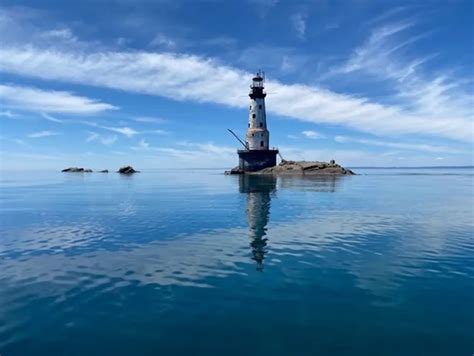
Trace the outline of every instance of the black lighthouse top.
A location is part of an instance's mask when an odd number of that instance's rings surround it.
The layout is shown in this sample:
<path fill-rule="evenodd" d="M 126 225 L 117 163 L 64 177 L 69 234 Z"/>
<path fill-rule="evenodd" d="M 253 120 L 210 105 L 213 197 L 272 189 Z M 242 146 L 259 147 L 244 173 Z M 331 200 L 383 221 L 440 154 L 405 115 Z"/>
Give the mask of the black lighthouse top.
<path fill-rule="evenodd" d="M 249 96 L 252 99 L 263 98 L 261 99 L 265 98 L 266 94 L 263 90 L 264 90 L 264 73 L 262 73 L 258 72 L 252 80 L 252 83 L 250 87 L 251 89 Z"/>

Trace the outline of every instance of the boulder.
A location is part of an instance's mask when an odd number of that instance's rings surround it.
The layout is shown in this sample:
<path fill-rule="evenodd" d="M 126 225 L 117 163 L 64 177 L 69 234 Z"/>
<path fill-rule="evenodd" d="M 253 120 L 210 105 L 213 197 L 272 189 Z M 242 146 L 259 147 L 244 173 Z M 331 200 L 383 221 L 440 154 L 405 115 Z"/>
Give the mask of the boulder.
<path fill-rule="evenodd" d="M 225 171 L 224 174 L 229 175 L 235 175 L 244 174 L 245 172 L 240 169 L 239 166 L 237 166 L 233 168 L 229 171 Z"/>
<path fill-rule="evenodd" d="M 133 167 L 129 166 L 123 166 L 125 167 L 121 167 L 117 172 L 123 174 L 128 174 L 139 173 L 139 171 L 134 170 Z"/>
<path fill-rule="evenodd" d="M 110 172 L 106 169 L 104 170 L 99 171 L 99 173 L 106 173 Z"/>

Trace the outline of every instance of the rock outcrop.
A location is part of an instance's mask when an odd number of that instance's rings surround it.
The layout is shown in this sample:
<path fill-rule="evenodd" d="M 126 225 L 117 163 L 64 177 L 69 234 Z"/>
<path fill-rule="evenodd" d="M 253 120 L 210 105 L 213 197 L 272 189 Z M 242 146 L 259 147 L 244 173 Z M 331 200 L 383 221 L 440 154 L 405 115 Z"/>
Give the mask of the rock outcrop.
<path fill-rule="evenodd" d="M 243 172 L 237 167 L 233 168 L 230 172 L 225 172 L 228 174 L 240 174 L 263 175 L 267 174 L 280 175 L 310 175 L 314 176 L 319 175 L 354 175 L 354 172 L 339 165 L 333 160 L 329 162 L 309 161 L 290 161 L 282 160 L 278 165 L 260 170 L 255 172 Z"/>
<path fill-rule="evenodd" d="M 124 166 L 126 167 L 122 167 L 116 172 L 123 174 L 128 174 L 139 173 L 139 171 L 134 170 L 133 167 L 129 166 Z"/>
<path fill-rule="evenodd" d="M 62 172 L 79 173 L 90 173 L 93 171 L 90 169 L 85 169 L 81 167 L 68 167 L 70 168 L 63 169 Z"/>

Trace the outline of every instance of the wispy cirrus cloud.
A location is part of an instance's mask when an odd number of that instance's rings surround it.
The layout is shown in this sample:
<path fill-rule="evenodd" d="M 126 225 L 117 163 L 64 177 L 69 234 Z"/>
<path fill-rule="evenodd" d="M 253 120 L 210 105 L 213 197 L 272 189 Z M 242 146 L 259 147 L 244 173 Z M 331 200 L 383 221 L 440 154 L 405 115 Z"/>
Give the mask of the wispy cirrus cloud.
<path fill-rule="evenodd" d="M 150 43 L 150 46 L 157 47 L 163 47 L 171 49 L 176 47 L 176 42 L 168 36 L 162 33 L 157 33 Z"/>
<path fill-rule="evenodd" d="M 131 138 L 137 135 L 145 134 L 149 134 L 168 135 L 169 133 L 168 131 L 160 129 L 155 129 L 138 131 L 131 127 L 126 126 L 122 127 L 118 127 L 100 124 L 95 122 L 87 121 L 78 121 L 78 123 L 93 127 L 109 131 L 123 135 L 129 138 Z"/>
<path fill-rule="evenodd" d="M 58 132 L 46 130 L 42 130 L 44 131 L 40 131 L 32 133 L 27 135 L 29 139 L 30 138 L 41 138 L 55 136 L 60 135 L 60 133 Z"/>
<path fill-rule="evenodd" d="M 177 100 L 188 100 L 200 102 L 212 102 L 235 107 L 244 107 L 248 104 L 241 93 L 246 91 L 246 85 L 251 74 L 221 65 L 209 59 L 193 56 L 164 53 L 160 54 L 144 52 L 110 52 L 79 55 L 69 52 L 49 51 L 32 48 L 1 48 L 0 53 L 0 70 L 39 78 L 79 83 L 135 92 L 162 96 Z M 472 123 L 466 103 L 448 113 L 450 105 L 440 113 L 435 111 L 428 105 L 421 108 L 410 109 L 397 105 L 386 105 L 374 102 L 367 98 L 335 93 L 323 88 L 300 85 L 286 85 L 276 81 L 267 81 L 267 87 L 276 93 L 268 97 L 268 108 L 274 113 L 307 122 L 337 124 L 353 128 L 359 131 L 382 134 L 418 134 L 433 135 L 466 141 L 472 141 Z M 114 66 L 115 71 L 107 70 Z M 228 95 L 220 95 L 224 91 Z M 216 81 L 216 76 L 222 80 Z"/>
<path fill-rule="evenodd" d="M 355 143 L 364 145 L 385 147 L 405 150 L 416 151 L 422 151 L 436 153 L 448 153 L 455 154 L 462 153 L 467 154 L 470 152 L 449 146 L 436 145 L 419 143 L 414 143 L 394 142 L 383 140 L 350 137 L 344 136 L 335 136 L 334 140 L 339 143 Z"/>
<path fill-rule="evenodd" d="M 159 152 L 164 156 L 178 160 L 182 163 L 186 162 L 194 166 L 199 165 L 197 162 L 205 161 L 209 164 L 218 163 L 221 168 L 223 164 L 232 165 L 235 161 L 235 148 L 226 146 L 218 145 L 211 142 L 205 142 L 207 143 L 182 141 L 178 143 L 176 147 L 172 147 L 154 146 L 149 143 L 145 139 L 141 139 L 137 144 L 131 147 L 132 150 L 146 152 Z"/>
<path fill-rule="evenodd" d="M 0 117 L 3 117 L 12 118 L 16 116 L 13 112 L 9 110 L 4 110 L 6 111 L 0 111 Z"/>
<path fill-rule="evenodd" d="M 305 130 L 307 131 L 302 131 L 302 135 L 306 137 L 306 138 L 313 139 L 317 139 L 324 138 L 324 135 L 323 135 L 318 132 L 311 130 Z"/>
<path fill-rule="evenodd" d="M 53 122 L 59 123 L 63 123 L 64 121 L 55 117 L 54 117 L 51 115 L 44 113 L 42 113 L 41 116 L 47 120 Z"/>
<path fill-rule="evenodd" d="M 438 55 L 437 53 L 428 54 L 418 57 L 411 57 L 406 53 L 406 49 L 417 42 L 427 38 L 431 33 L 414 33 L 417 24 L 413 19 L 382 24 L 375 28 L 365 43 L 355 49 L 347 61 L 331 71 L 331 75 L 346 75 L 358 73 L 390 83 L 393 93 L 390 100 L 398 102 L 397 107 L 405 114 L 399 118 L 414 127 L 419 128 L 419 132 L 424 133 L 420 126 L 425 126 L 425 131 L 439 131 L 442 136 L 467 141 L 473 141 L 474 123 L 473 110 L 474 98 L 469 89 L 469 81 L 464 78 L 456 78 L 451 72 L 439 72 L 433 76 L 428 76 L 422 69 L 423 65 Z M 393 125 L 391 121 L 386 125 Z"/>
<path fill-rule="evenodd" d="M 416 22 L 412 20 L 405 20 L 403 21 L 388 23 L 381 25 L 372 30 L 367 40 L 361 45 L 354 49 L 352 53 L 346 62 L 332 69 L 331 74 L 347 74 L 358 71 L 364 71 L 376 76 L 380 76 L 387 77 L 391 79 L 403 79 L 413 73 L 417 66 L 421 65 L 427 58 L 422 59 L 424 60 L 416 59 L 407 65 L 399 63 L 400 59 L 397 58 L 397 53 L 406 47 L 426 37 L 427 33 L 419 34 L 408 36 L 408 31 L 412 29 L 416 26 Z"/>
<path fill-rule="evenodd" d="M 50 113 L 83 114 L 95 114 L 109 110 L 118 109 L 115 106 L 82 96 L 78 96 L 66 91 L 45 90 L 31 87 L 7 84 L 0 84 L 0 96 L 4 102 L 4 106 L 23 110 Z"/>
<path fill-rule="evenodd" d="M 397 52 L 426 35 L 415 35 L 397 42 L 395 37 L 415 28 L 414 20 L 406 20 L 377 27 L 362 46 L 356 49 L 348 61 L 334 71 L 345 74 L 368 70 L 369 65 L 363 66 L 365 60 L 380 58 L 375 63 L 385 77 L 406 79 L 403 86 L 399 86 L 397 99 L 390 104 L 365 96 L 339 93 L 323 87 L 294 84 L 290 85 L 271 80 L 267 82 L 268 91 L 273 94 L 267 97 L 269 111 L 287 118 L 308 122 L 338 125 L 377 135 L 416 134 L 426 136 L 440 137 L 469 142 L 473 141 L 472 95 L 466 92 L 460 82 L 446 75 L 439 75 L 427 78 L 418 75 L 417 70 L 427 58 L 417 58 L 408 63 L 398 60 Z M 39 42 L 25 46 L 24 41 L 10 40 L 0 48 L 0 71 L 31 77 L 114 89 L 136 93 L 155 95 L 177 100 L 214 103 L 243 108 L 248 104 L 242 93 L 247 91 L 247 84 L 251 74 L 209 58 L 190 54 L 160 53 L 141 51 L 108 51 L 99 46 L 89 46 L 75 39 L 76 45 Z M 65 37 L 75 36 L 64 32 Z M 376 54 L 372 49 L 380 49 Z"/>
<path fill-rule="evenodd" d="M 138 133 L 135 129 L 128 127 L 118 127 L 102 126 L 98 126 L 98 127 L 114 132 L 119 133 L 126 136 L 130 138 L 138 134 Z"/>
<path fill-rule="evenodd" d="M 86 142 L 92 142 L 97 141 L 101 143 L 106 146 L 111 145 L 117 141 L 117 136 L 115 135 L 102 135 L 95 132 L 89 132 L 87 139 L 86 137 Z"/>
<path fill-rule="evenodd" d="M 135 117 L 131 119 L 137 122 L 144 123 L 160 124 L 165 123 L 168 121 L 165 119 L 160 117 L 148 116 L 138 116 L 140 117 Z"/>
<path fill-rule="evenodd" d="M 305 14 L 301 13 L 297 13 L 291 16 L 291 21 L 293 28 L 296 33 L 297 37 L 302 40 L 305 39 L 306 33 L 306 25 L 307 17 Z"/>
<path fill-rule="evenodd" d="M 33 48 L 8 47 L 0 49 L 0 70 L 13 73 L 45 79 L 84 84 L 161 96 L 177 100 L 184 100 L 219 103 L 233 107 L 244 107 L 248 104 L 241 93 L 247 91 L 246 87 L 250 74 L 231 67 L 224 66 L 212 60 L 196 56 L 165 53 L 131 52 L 100 52 L 88 54 Z M 336 93 L 319 87 L 303 85 L 286 85 L 276 81 L 267 81 L 267 88 L 276 93 L 268 97 L 268 109 L 277 114 L 306 122 L 336 124 L 352 128 L 364 132 L 380 134 L 419 134 L 439 136 L 465 141 L 472 141 L 472 116 L 468 98 L 460 94 L 457 98 L 452 95 L 446 96 L 444 82 L 435 82 L 418 96 L 408 96 L 404 105 L 390 105 L 378 103 L 367 98 Z M 443 110 L 438 111 L 439 105 L 433 105 L 433 99 L 440 99 L 445 105 Z M 117 70 L 110 71 L 110 66 Z"/>

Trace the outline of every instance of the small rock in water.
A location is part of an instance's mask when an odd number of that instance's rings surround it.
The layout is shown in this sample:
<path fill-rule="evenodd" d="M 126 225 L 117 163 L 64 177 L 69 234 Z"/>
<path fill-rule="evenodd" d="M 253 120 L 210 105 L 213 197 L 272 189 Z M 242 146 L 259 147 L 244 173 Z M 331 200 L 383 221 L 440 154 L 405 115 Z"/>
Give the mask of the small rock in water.
<path fill-rule="evenodd" d="M 106 173 L 110 172 L 106 169 L 104 170 L 99 171 L 99 173 Z"/>
<path fill-rule="evenodd" d="M 83 173 L 85 171 L 84 168 L 74 167 L 68 167 L 70 168 L 63 169 L 62 172 L 67 172 L 80 173 L 78 172 Z"/>
<path fill-rule="evenodd" d="M 126 167 L 121 167 L 118 171 L 118 173 L 125 174 L 127 174 L 138 173 L 139 171 L 134 170 L 133 167 L 129 166 L 124 166 Z"/>

